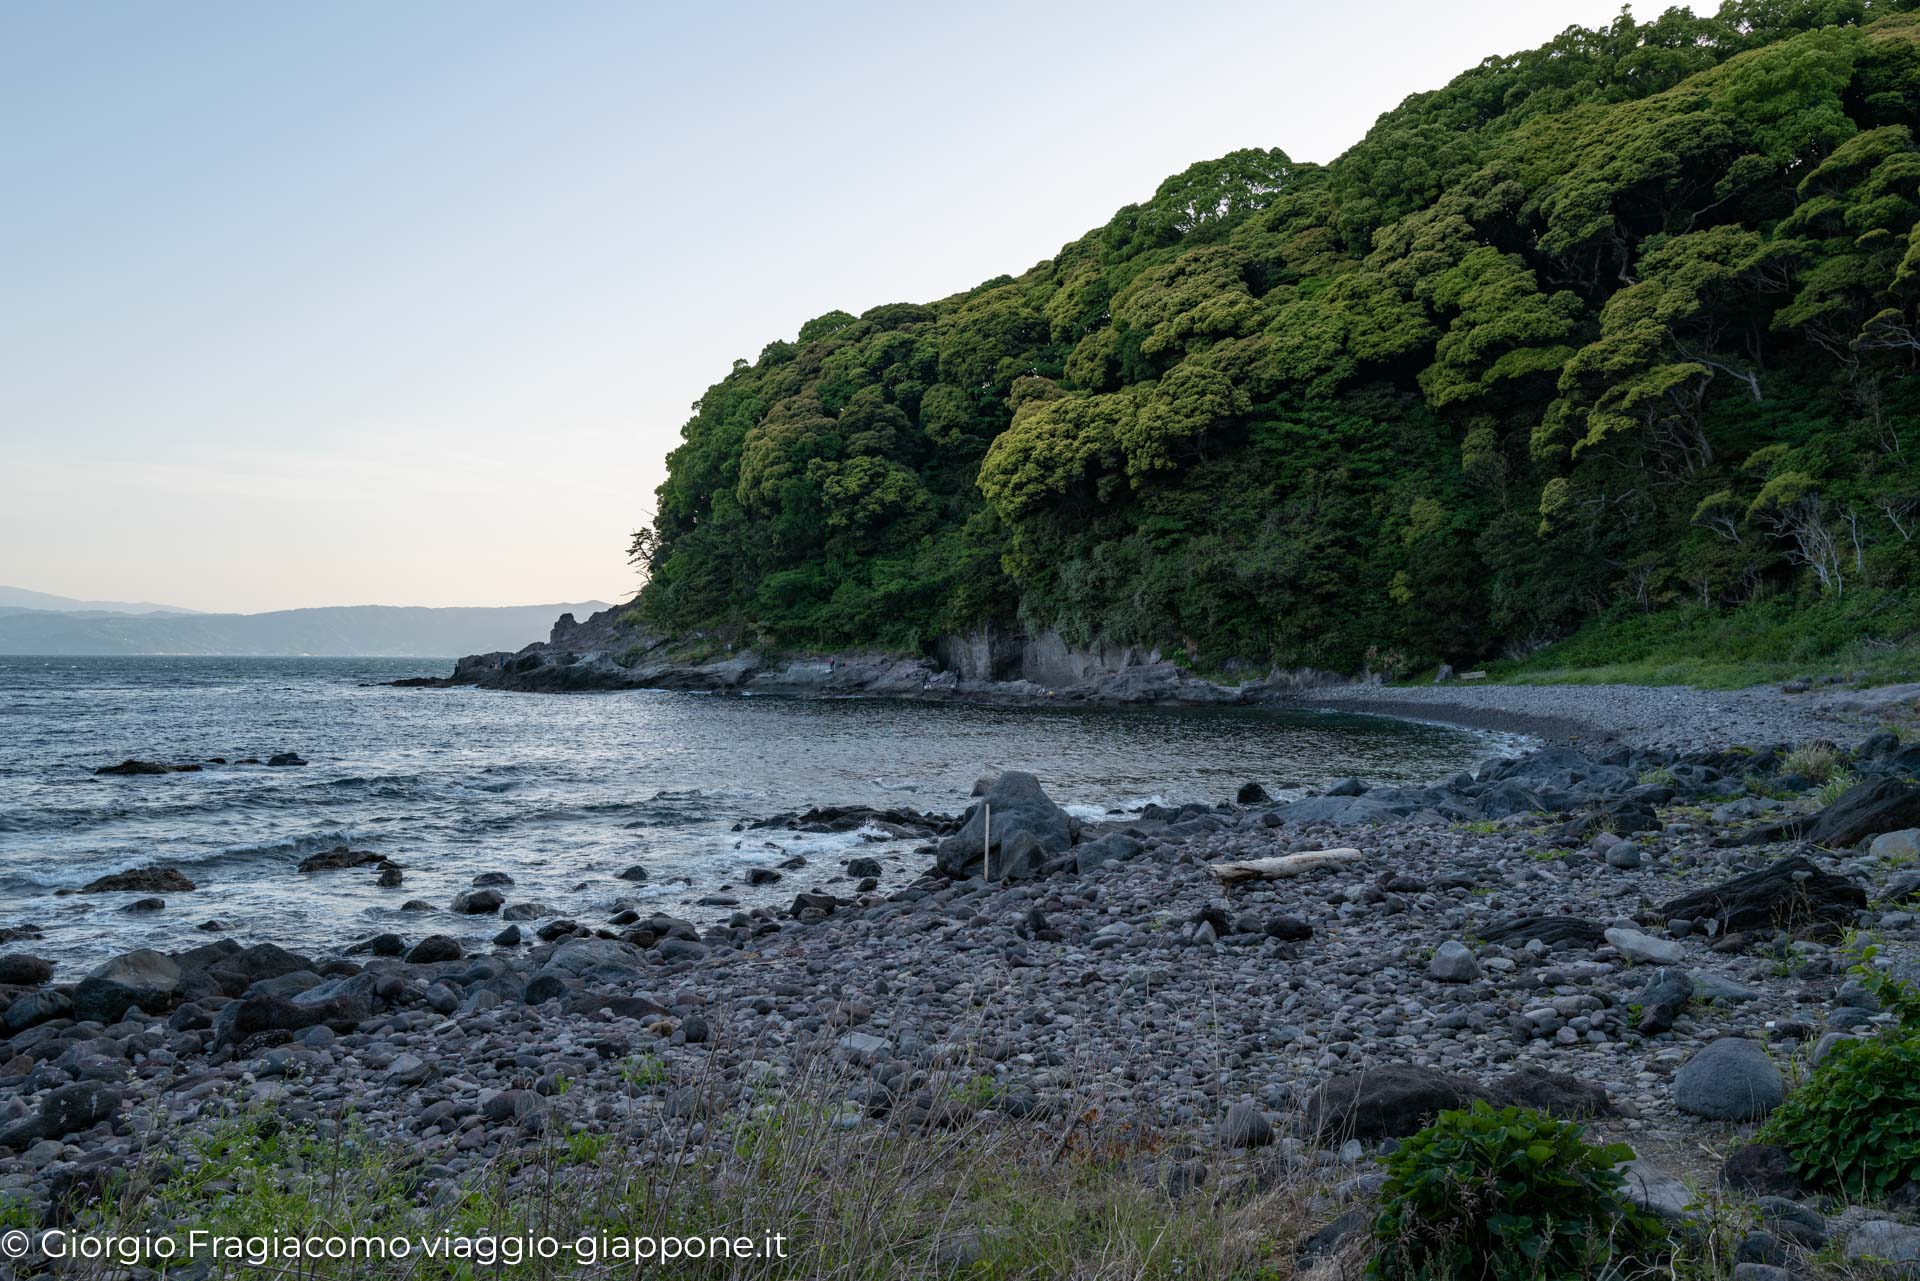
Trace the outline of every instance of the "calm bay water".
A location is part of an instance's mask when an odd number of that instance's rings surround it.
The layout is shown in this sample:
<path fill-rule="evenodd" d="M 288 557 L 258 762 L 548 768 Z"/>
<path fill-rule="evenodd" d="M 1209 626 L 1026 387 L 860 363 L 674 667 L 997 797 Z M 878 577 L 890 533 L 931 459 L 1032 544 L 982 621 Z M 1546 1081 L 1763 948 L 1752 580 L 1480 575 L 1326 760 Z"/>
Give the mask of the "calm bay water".
<path fill-rule="evenodd" d="M 510 873 L 509 902 L 536 901 L 588 923 L 602 920 L 618 895 L 707 924 L 728 910 L 694 903 L 726 886 L 745 903 L 790 901 L 793 893 L 836 873 L 850 852 L 879 855 L 888 870 L 882 886 L 908 881 L 929 863 L 906 842 L 733 829 L 739 822 L 816 804 L 863 804 L 957 813 L 978 776 L 1011 767 L 1033 770 L 1057 801 L 1087 818 L 1160 801 L 1226 800 L 1243 781 L 1312 785 L 1350 773 L 1374 781 L 1425 781 L 1482 759 L 1501 743 L 1482 733 L 1347 715 L 1226 709 L 1006 708 L 877 701 L 811 702 L 643 691 L 573 696 L 385 688 L 376 682 L 447 669 L 443 659 L 0 658 L 0 926 L 40 924 L 47 938 L 18 946 L 74 965 L 132 946 L 187 947 L 210 937 L 194 927 L 216 917 L 237 937 L 323 950 L 390 929 L 411 939 L 436 931 L 479 942 L 499 928 L 495 919 L 455 917 L 443 909 L 481 871 Z M 133 894 L 59 895 L 105 873 L 150 864 L 177 866 L 200 886 L 151 915 L 120 912 Z M 158 777 L 95 777 L 93 768 L 129 757 L 174 762 L 267 755 L 288 749 L 306 757 L 307 767 L 222 766 Z M 386 854 L 407 868 L 403 889 L 380 890 L 367 870 L 299 875 L 301 857 L 342 844 Z M 801 853 L 810 864 L 767 890 L 745 890 L 745 873 Z M 638 862 L 653 879 L 633 886 L 616 875 Z M 401 911 L 414 898 L 434 903 L 434 913 Z"/>

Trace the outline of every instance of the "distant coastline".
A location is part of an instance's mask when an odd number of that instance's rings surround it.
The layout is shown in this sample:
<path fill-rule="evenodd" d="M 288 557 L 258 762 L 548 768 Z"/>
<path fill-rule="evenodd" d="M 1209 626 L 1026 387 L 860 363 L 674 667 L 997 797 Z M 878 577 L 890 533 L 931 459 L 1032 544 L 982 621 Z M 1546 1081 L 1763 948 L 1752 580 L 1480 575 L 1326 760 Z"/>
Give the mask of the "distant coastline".
<path fill-rule="evenodd" d="M 442 608 L 371 606 L 340 606 L 241 614 L 136 614 L 0 607 L 0 655 L 69 657 L 200 656 L 255 657 L 413 657 L 467 653 L 517 646 L 526 635 L 545 629 L 557 613 L 577 611 L 583 615 L 607 608 L 601 601 L 505 607 Z"/>

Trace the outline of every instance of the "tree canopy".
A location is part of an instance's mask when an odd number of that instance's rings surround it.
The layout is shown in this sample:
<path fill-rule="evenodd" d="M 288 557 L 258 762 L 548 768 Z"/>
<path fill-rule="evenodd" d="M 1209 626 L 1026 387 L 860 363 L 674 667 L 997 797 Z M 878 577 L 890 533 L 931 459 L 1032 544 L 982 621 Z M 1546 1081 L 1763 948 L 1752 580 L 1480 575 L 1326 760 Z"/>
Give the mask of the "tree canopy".
<path fill-rule="evenodd" d="M 1818 597 L 1916 585 L 1920 377 L 1920 0 L 1731 0 L 1710 18 L 1680 10 L 1564 32 L 1542 48 L 1486 62 L 1382 116 L 1361 142 L 1325 167 L 1254 149 L 1194 165 L 1034 267 L 935 302 L 830 312 L 736 366 L 698 401 L 634 554 L 650 574 L 641 609 L 669 629 L 720 628 L 788 646 L 915 645 L 988 621 L 1161 646 L 1194 659 L 1357 666 L 1371 654 L 1457 661 L 1540 643 L 1607 609 L 1734 605 L 1764 595 Z"/>

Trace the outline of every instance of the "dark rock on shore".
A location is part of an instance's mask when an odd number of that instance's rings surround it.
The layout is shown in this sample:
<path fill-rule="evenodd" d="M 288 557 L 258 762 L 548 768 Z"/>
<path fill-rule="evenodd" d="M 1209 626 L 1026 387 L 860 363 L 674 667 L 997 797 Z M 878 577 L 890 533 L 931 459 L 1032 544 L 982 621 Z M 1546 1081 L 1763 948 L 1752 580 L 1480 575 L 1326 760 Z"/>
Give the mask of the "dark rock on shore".
<path fill-rule="evenodd" d="M 181 968 L 170 956 L 148 949 L 142 949 L 114 958 L 87 975 L 74 989 L 71 996 L 76 1017 L 105 1024 L 117 1023 L 128 1010 L 137 1007 L 150 1014 L 162 1013 L 171 1008 L 181 981 Z"/>
<path fill-rule="evenodd" d="M 1659 908 L 1664 919 L 1715 920 L 1723 932 L 1743 932 L 1767 929 L 1816 927 L 1831 935 L 1852 924 L 1857 914 L 1867 906 L 1867 894 L 1859 884 L 1819 868 L 1802 855 L 1781 860 L 1767 867 L 1673 899 Z"/>
<path fill-rule="evenodd" d="M 1733 1150 L 1724 1161 L 1719 1177 L 1720 1186 L 1755 1195 L 1800 1198 L 1809 1193 L 1788 1153 L 1776 1144 L 1752 1143 Z"/>
<path fill-rule="evenodd" d="M 1488 942 L 1507 944 L 1537 941 L 1547 945 L 1586 949 L 1598 948 L 1604 940 L 1604 928 L 1593 922 L 1570 916 L 1524 915 L 1490 924 L 1483 933 Z"/>
<path fill-rule="evenodd" d="M 1004 876 L 1003 857 L 1023 835 L 1047 855 L 1063 854 L 1071 847 L 1076 830 L 1075 821 L 1046 795 L 1035 775 L 1023 771 L 1008 771 L 994 780 L 980 801 L 969 807 L 959 830 L 938 843 L 937 870 L 948 876 L 963 879 L 984 863 L 990 851 L 995 874 Z"/>
<path fill-rule="evenodd" d="M 458 941 L 443 935 L 432 935 L 423 939 L 407 952 L 406 959 L 411 963 L 418 964 L 461 960 L 463 953 Z"/>
<path fill-rule="evenodd" d="M 1831 848 L 1849 846 L 1885 832 L 1920 826 L 1920 785 L 1895 777 L 1875 777 L 1855 785 L 1826 808 L 1813 815 L 1799 816 L 1757 828 L 1730 840 L 1729 844 L 1754 844 L 1800 839 Z"/>
<path fill-rule="evenodd" d="M 365 996 L 339 995 L 313 1000 L 270 994 L 262 994 L 231 1001 L 221 1008 L 212 1023 L 215 1045 L 244 1042 L 264 1032 L 293 1032 L 324 1025 L 337 1033 L 349 1033 L 372 1014 L 370 1002 Z"/>
<path fill-rule="evenodd" d="M 1741 1121 L 1762 1119 L 1783 1101 L 1787 1090 L 1780 1072 L 1757 1042 L 1739 1037 L 1725 1037 L 1704 1047 L 1675 1073 L 1673 1084 L 1675 1104 L 1683 1111 L 1712 1120 Z"/>
<path fill-rule="evenodd" d="M 1466 1077 L 1411 1065 L 1392 1064 L 1334 1078 L 1320 1087 L 1308 1100 L 1303 1120 L 1306 1134 L 1321 1140 L 1400 1138 L 1414 1133 L 1430 1122 L 1437 1113 L 1466 1107 L 1476 1100 L 1492 1102 L 1492 1093 Z"/>
<path fill-rule="evenodd" d="M 1491 1093 L 1497 1106 L 1531 1108 L 1565 1119 L 1583 1120 L 1616 1115 L 1617 1111 L 1605 1087 L 1566 1074 L 1554 1072 L 1540 1066 L 1529 1066 L 1494 1083 Z"/>
<path fill-rule="evenodd" d="M 28 992 L 15 998 L 6 1008 L 4 1021 L 9 1033 L 16 1033 L 55 1019 L 69 1018 L 74 1014 L 72 1000 L 66 993 L 54 990 L 39 990 Z"/>
<path fill-rule="evenodd" d="M 34 1114 L 0 1132 L 0 1147 L 23 1149 L 37 1141 L 64 1138 L 92 1127 L 111 1117 L 122 1103 L 122 1092 L 103 1083 L 91 1082 L 59 1086 L 47 1094 Z"/>

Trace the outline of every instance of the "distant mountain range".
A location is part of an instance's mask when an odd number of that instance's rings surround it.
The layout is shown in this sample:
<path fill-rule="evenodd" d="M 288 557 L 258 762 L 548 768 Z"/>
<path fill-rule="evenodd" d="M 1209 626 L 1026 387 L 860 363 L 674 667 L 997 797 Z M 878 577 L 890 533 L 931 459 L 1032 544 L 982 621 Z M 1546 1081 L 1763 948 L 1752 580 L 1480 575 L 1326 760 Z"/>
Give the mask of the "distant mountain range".
<path fill-rule="evenodd" d="M 191 615 L 201 612 L 173 606 L 142 602 L 123 602 L 83 600 L 20 588 L 0 585 L 0 609 L 23 609 L 62 612 L 91 612 L 132 615 L 160 614 Z"/>
<path fill-rule="evenodd" d="M 64 602 L 67 598 L 0 588 L 0 655 L 113 656 L 163 655 L 238 656 L 447 657 L 521 648 L 530 639 L 546 635 L 559 615 L 569 612 L 580 618 L 610 607 L 599 601 L 507 607 L 441 608 L 372 606 L 321 607 L 248 614 L 220 614 L 168 611 L 166 607 L 71 600 L 70 608 L 24 607 L 16 603 L 22 596 Z"/>

